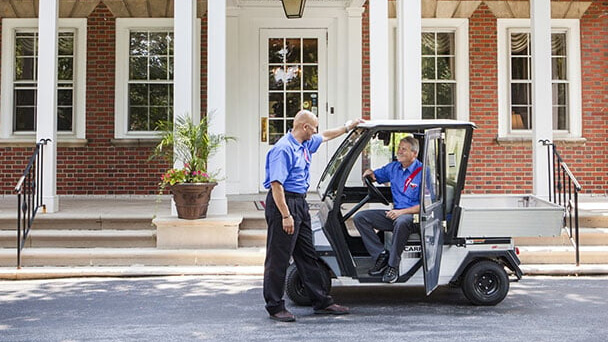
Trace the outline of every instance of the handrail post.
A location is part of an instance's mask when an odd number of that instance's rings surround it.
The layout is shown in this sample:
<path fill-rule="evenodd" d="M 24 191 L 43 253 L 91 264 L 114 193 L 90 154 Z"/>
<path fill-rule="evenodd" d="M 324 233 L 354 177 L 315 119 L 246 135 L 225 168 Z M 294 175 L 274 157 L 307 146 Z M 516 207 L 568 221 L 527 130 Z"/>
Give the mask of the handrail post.
<path fill-rule="evenodd" d="M 576 261 L 576 266 L 580 266 L 580 250 L 579 245 L 580 247 L 579 232 L 579 226 L 578 205 L 578 191 L 576 188 L 574 193 L 575 209 L 575 239 L 576 247 L 575 245 Z"/>

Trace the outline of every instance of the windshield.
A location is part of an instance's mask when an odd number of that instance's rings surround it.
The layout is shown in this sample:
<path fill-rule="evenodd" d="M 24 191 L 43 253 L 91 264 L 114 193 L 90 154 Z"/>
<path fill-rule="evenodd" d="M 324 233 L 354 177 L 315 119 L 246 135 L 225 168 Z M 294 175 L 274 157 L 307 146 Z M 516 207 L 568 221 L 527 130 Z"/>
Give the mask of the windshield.
<path fill-rule="evenodd" d="M 328 187 L 334 175 L 344 160 L 344 159 L 361 138 L 365 129 L 363 128 L 354 129 L 337 150 L 324 171 L 319 183 L 317 189 L 319 196 L 323 199 L 328 191 Z"/>

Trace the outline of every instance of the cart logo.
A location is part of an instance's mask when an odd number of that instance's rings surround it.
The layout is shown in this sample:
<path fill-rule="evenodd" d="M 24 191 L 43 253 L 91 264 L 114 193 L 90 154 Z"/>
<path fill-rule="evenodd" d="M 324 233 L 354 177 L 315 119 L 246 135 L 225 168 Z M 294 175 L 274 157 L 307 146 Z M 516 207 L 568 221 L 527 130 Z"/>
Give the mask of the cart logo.
<path fill-rule="evenodd" d="M 406 252 L 421 252 L 421 246 L 406 246 L 404 250 Z"/>

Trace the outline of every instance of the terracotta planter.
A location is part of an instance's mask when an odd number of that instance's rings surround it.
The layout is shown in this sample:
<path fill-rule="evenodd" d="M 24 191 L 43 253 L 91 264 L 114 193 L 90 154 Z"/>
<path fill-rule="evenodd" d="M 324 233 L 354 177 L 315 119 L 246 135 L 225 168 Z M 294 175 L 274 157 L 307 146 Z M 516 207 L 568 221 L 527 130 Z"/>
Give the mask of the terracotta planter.
<path fill-rule="evenodd" d="M 172 192 L 178 214 L 178 218 L 187 219 L 191 220 L 196 219 L 205 218 L 207 213 L 211 191 L 218 184 L 214 182 L 212 183 L 183 183 L 172 185 L 170 188 Z"/>

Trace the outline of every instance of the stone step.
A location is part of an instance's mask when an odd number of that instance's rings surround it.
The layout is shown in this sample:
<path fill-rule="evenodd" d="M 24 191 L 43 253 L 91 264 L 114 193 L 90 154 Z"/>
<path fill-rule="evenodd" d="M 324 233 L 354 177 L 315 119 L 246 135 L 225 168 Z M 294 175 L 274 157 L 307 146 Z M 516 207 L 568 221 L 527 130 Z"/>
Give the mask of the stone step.
<path fill-rule="evenodd" d="M 43 230 L 73 230 L 77 229 L 92 230 L 101 230 L 105 229 L 116 230 L 124 230 L 153 229 L 152 221 L 152 217 L 101 217 L 97 216 L 81 217 L 57 217 L 41 215 L 36 215 L 32 229 Z M 0 218 L 0 228 L 5 230 L 16 229 L 16 218 L 11 219 L 7 218 Z"/>
<path fill-rule="evenodd" d="M 246 229 L 239 231 L 239 237 L 238 241 L 239 247 L 265 247 L 266 243 L 267 229 Z"/>
<path fill-rule="evenodd" d="M 266 220 L 263 216 L 259 217 L 259 215 L 255 217 L 244 217 L 239 227 L 240 230 L 248 230 L 252 229 L 255 230 L 262 229 L 266 230 L 267 226 Z"/>
<path fill-rule="evenodd" d="M 25 248 L 42 248 L 46 247 L 55 248 L 89 248 L 98 247 L 121 248 L 146 247 L 156 247 L 156 231 L 151 229 L 143 230 L 112 230 L 108 229 L 100 230 L 44 230 L 32 229 L 26 242 Z M 16 231 L 0 230 L 0 248 L 12 248 L 16 246 Z"/>
<path fill-rule="evenodd" d="M 526 246 L 522 247 L 519 247 L 520 254 L 519 255 L 522 264 L 575 264 L 575 249 L 571 246 Z M 580 264 L 608 264 L 608 246 L 580 246 Z"/>
<path fill-rule="evenodd" d="M 262 248 L 216 249 L 178 249 L 135 248 L 27 248 L 22 251 L 22 267 L 56 266 L 61 267 L 90 266 L 194 266 L 215 265 L 238 266 L 256 266 L 263 265 L 266 251 Z M 16 249 L 12 248 L 0 249 L 0 267 L 16 267 Z"/>
<path fill-rule="evenodd" d="M 579 227 L 600 228 L 608 228 L 608 215 L 605 213 L 579 213 Z"/>
<path fill-rule="evenodd" d="M 513 239 L 516 246 L 571 246 L 572 244 L 567 232 L 563 230 L 561 235 L 556 237 L 517 237 Z M 608 228 L 579 228 L 579 237 L 581 246 L 608 246 Z"/>

